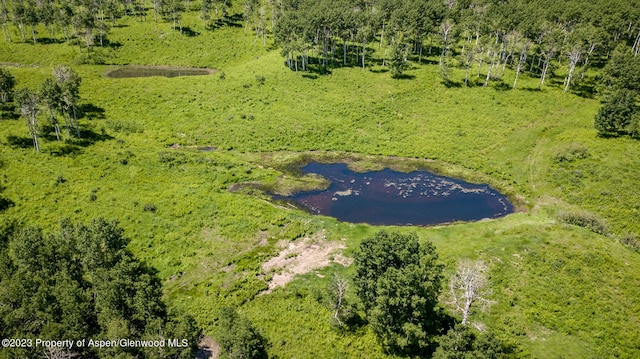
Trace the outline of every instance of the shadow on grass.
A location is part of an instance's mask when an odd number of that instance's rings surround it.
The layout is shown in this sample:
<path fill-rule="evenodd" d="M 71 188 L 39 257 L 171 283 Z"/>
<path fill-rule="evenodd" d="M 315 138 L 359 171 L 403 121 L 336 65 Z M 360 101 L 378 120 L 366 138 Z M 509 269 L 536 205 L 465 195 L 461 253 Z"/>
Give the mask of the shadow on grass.
<path fill-rule="evenodd" d="M 416 78 L 414 77 L 416 76 L 404 73 L 392 77 L 393 79 L 400 80 L 411 80 Z"/>
<path fill-rule="evenodd" d="M 117 49 L 121 47 L 122 47 L 122 43 L 117 41 L 111 41 L 107 38 L 104 38 L 103 41 L 103 46 L 101 47 L 107 47 L 113 49 Z"/>
<path fill-rule="evenodd" d="M 49 151 L 51 155 L 55 156 L 76 155 L 82 153 L 83 149 L 98 142 L 114 139 L 115 138 L 103 132 L 99 133 L 86 129 L 80 131 L 81 135 L 81 138 L 74 137 L 65 139 L 64 141 L 57 141 L 55 135 L 48 134 L 48 138 L 54 143 Z"/>
<path fill-rule="evenodd" d="M 243 16 L 240 14 L 233 14 L 235 15 L 228 16 L 221 19 L 217 19 L 212 23 L 208 24 L 207 30 L 215 30 L 226 26 L 231 27 L 237 27 L 235 28 L 243 27 L 242 20 L 243 22 Z"/>
<path fill-rule="evenodd" d="M 538 87 L 518 87 L 515 89 L 518 89 L 522 91 L 533 92 L 542 92 L 542 90 Z"/>
<path fill-rule="evenodd" d="M 194 30 L 187 26 L 184 27 L 183 26 L 181 31 L 182 35 L 189 37 L 194 37 L 200 35 L 200 33 Z"/>
<path fill-rule="evenodd" d="M 7 138 L 7 142 L 10 147 L 15 148 L 33 148 L 33 142 L 32 138 L 28 137 L 24 137 L 12 135 L 8 135 Z"/>
<path fill-rule="evenodd" d="M 12 103 L 0 103 L 0 120 L 5 119 L 11 120 L 15 120 L 19 118 L 19 115 L 14 104 Z"/>
<path fill-rule="evenodd" d="M 596 87 L 595 79 L 587 77 L 583 79 L 576 81 L 570 89 L 570 91 L 580 97 L 584 98 L 591 99 L 595 98 L 596 92 L 597 92 Z"/>
<path fill-rule="evenodd" d="M 496 83 L 494 87 L 495 90 L 498 91 L 508 91 L 512 89 L 512 87 L 508 84 L 500 80 L 500 82 Z"/>
<path fill-rule="evenodd" d="M 60 44 L 65 42 L 65 40 L 54 38 L 44 37 L 40 37 L 36 39 L 39 44 Z"/>
<path fill-rule="evenodd" d="M 2 197 L 0 197 L 0 212 L 2 212 L 14 206 L 15 204 L 12 200 Z"/>
<path fill-rule="evenodd" d="M 444 86 L 448 88 L 460 88 L 463 86 L 463 82 L 447 80 L 442 79 L 444 80 L 441 81 Z"/>
<path fill-rule="evenodd" d="M 49 154 L 53 156 L 57 156 L 76 155 L 82 153 L 82 147 L 62 142 L 56 145 L 55 145 L 50 149 L 49 150 Z"/>
<path fill-rule="evenodd" d="M 372 68 L 368 70 L 373 73 L 385 73 L 389 72 L 389 69 L 385 68 Z"/>
<path fill-rule="evenodd" d="M 86 104 L 79 105 L 80 114 L 81 118 L 85 118 L 89 120 L 102 119 L 106 118 L 104 109 L 100 107 L 90 103 Z"/>
<path fill-rule="evenodd" d="M 76 145 L 86 147 L 93 144 L 97 142 L 101 142 L 114 139 L 115 138 L 104 132 L 98 133 L 92 130 L 88 129 L 80 130 L 81 138 L 74 138 L 67 142 Z"/>

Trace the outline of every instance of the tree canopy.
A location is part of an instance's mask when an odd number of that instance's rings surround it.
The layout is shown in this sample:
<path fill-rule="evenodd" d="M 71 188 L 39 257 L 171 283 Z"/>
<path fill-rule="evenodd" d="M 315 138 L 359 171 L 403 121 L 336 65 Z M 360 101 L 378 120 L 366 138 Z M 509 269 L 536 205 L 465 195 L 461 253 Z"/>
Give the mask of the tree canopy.
<path fill-rule="evenodd" d="M 53 234 L 46 234 L 38 227 L 19 228 L 12 226 L 5 226 L 0 234 L 0 333 L 3 338 L 36 338 L 58 340 L 62 338 L 76 340 L 90 338 L 103 340 L 126 339 L 187 339 L 189 344 L 186 348 L 164 347 L 162 358 L 183 358 L 192 357 L 199 333 L 192 319 L 181 314 L 170 314 L 161 299 L 161 287 L 159 281 L 152 270 L 138 261 L 126 250 L 127 240 L 116 222 L 96 219 L 88 225 L 74 224 L 67 220 L 62 222 L 59 231 Z M 135 357 L 158 358 L 157 352 L 141 348 L 119 347 L 98 350 L 90 347 L 66 349 L 65 355 L 78 355 L 84 358 L 131 358 Z M 42 357 L 46 348 L 20 349 L 5 349 L 12 357 Z"/>
<path fill-rule="evenodd" d="M 357 293 L 363 302 L 368 319 L 383 345 L 391 350 L 410 353 L 424 353 L 432 344 L 432 339 L 440 324 L 436 310 L 442 277 L 443 265 L 438 263 L 438 258 L 433 245 L 429 242 L 421 243 L 415 233 L 408 234 L 380 231 L 374 236 L 363 241 L 355 258 L 356 275 L 354 280 Z"/>

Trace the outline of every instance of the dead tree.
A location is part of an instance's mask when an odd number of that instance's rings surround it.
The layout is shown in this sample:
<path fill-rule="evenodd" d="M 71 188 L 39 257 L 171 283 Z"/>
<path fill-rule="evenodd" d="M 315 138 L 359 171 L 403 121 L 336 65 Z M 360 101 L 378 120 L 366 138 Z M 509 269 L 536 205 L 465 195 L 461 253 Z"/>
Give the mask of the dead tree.
<path fill-rule="evenodd" d="M 344 326 L 344 318 L 346 313 L 345 298 L 346 293 L 348 284 L 347 280 L 340 278 L 336 273 L 330 284 L 329 292 L 330 300 L 330 306 L 333 312 L 332 318 L 338 326 Z"/>
<path fill-rule="evenodd" d="M 481 261 L 476 261 L 464 260 L 459 263 L 456 273 L 451 277 L 450 284 L 450 288 L 453 306 L 462 314 L 462 325 L 467 325 L 472 309 L 474 303 L 479 302 L 485 305 L 490 301 L 485 297 L 490 293 L 486 288 L 488 283 L 486 275 L 487 267 L 485 263 Z"/>
<path fill-rule="evenodd" d="M 579 46 L 574 48 L 568 53 L 569 63 L 569 71 L 565 80 L 565 85 L 564 92 L 568 91 L 570 86 L 575 69 L 577 65 L 580 60 L 582 54 L 582 50 Z"/>

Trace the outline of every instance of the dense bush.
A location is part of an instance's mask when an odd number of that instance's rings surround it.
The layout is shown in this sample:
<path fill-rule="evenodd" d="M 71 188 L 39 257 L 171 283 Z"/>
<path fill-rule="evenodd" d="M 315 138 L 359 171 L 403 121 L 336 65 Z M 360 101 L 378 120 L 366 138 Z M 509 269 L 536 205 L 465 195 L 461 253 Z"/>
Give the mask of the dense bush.
<path fill-rule="evenodd" d="M 628 235 L 624 235 L 619 238 L 619 242 L 634 251 L 639 252 L 640 252 L 640 240 L 637 235 L 631 234 L 626 234 Z"/>
<path fill-rule="evenodd" d="M 128 134 L 139 133 L 144 133 L 144 128 L 141 124 L 131 121 L 118 120 L 114 119 L 108 119 L 105 123 L 108 128 L 116 132 Z"/>
<path fill-rule="evenodd" d="M 585 158 L 589 156 L 589 152 L 587 148 L 584 144 L 578 143 L 570 143 L 556 150 L 553 156 L 553 160 L 558 163 L 565 162 L 572 162 L 576 160 Z"/>
<path fill-rule="evenodd" d="M 486 359 L 511 358 L 515 357 L 513 348 L 503 343 L 490 333 L 477 334 L 470 328 L 466 326 L 458 325 L 457 326 L 438 338 L 439 346 L 435 352 L 433 358 L 436 359 Z"/>
<path fill-rule="evenodd" d="M 561 222 L 586 228 L 596 233 L 604 235 L 610 234 L 609 233 L 608 227 L 605 222 L 594 214 L 582 211 L 583 212 L 563 212 L 559 213 L 557 219 Z"/>

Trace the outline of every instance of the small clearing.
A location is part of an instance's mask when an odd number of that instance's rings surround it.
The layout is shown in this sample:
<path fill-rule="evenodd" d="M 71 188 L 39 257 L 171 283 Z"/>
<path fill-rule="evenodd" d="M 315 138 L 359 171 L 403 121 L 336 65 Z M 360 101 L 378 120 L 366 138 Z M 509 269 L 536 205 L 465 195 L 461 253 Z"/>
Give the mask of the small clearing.
<path fill-rule="evenodd" d="M 265 273 L 273 273 L 273 277 L 268 284 L 268 288 L 264 293 L 269 293 L 277 287 L 286 285 L 289 282 L 297 275 L 307 273 L 334 263 L 338 263 L 344 266 L 349 266 L 354 259 L 345 257 L 341 254 L 341 250 L 345 248 L 345 239 L 338 241 L 327 241 L 323 231 L 311 237 L 307 237 L 291 242 L 281 242 L 280 245 L 283 248 L 277 256 L 264 263 L 262 267 Z"/>

